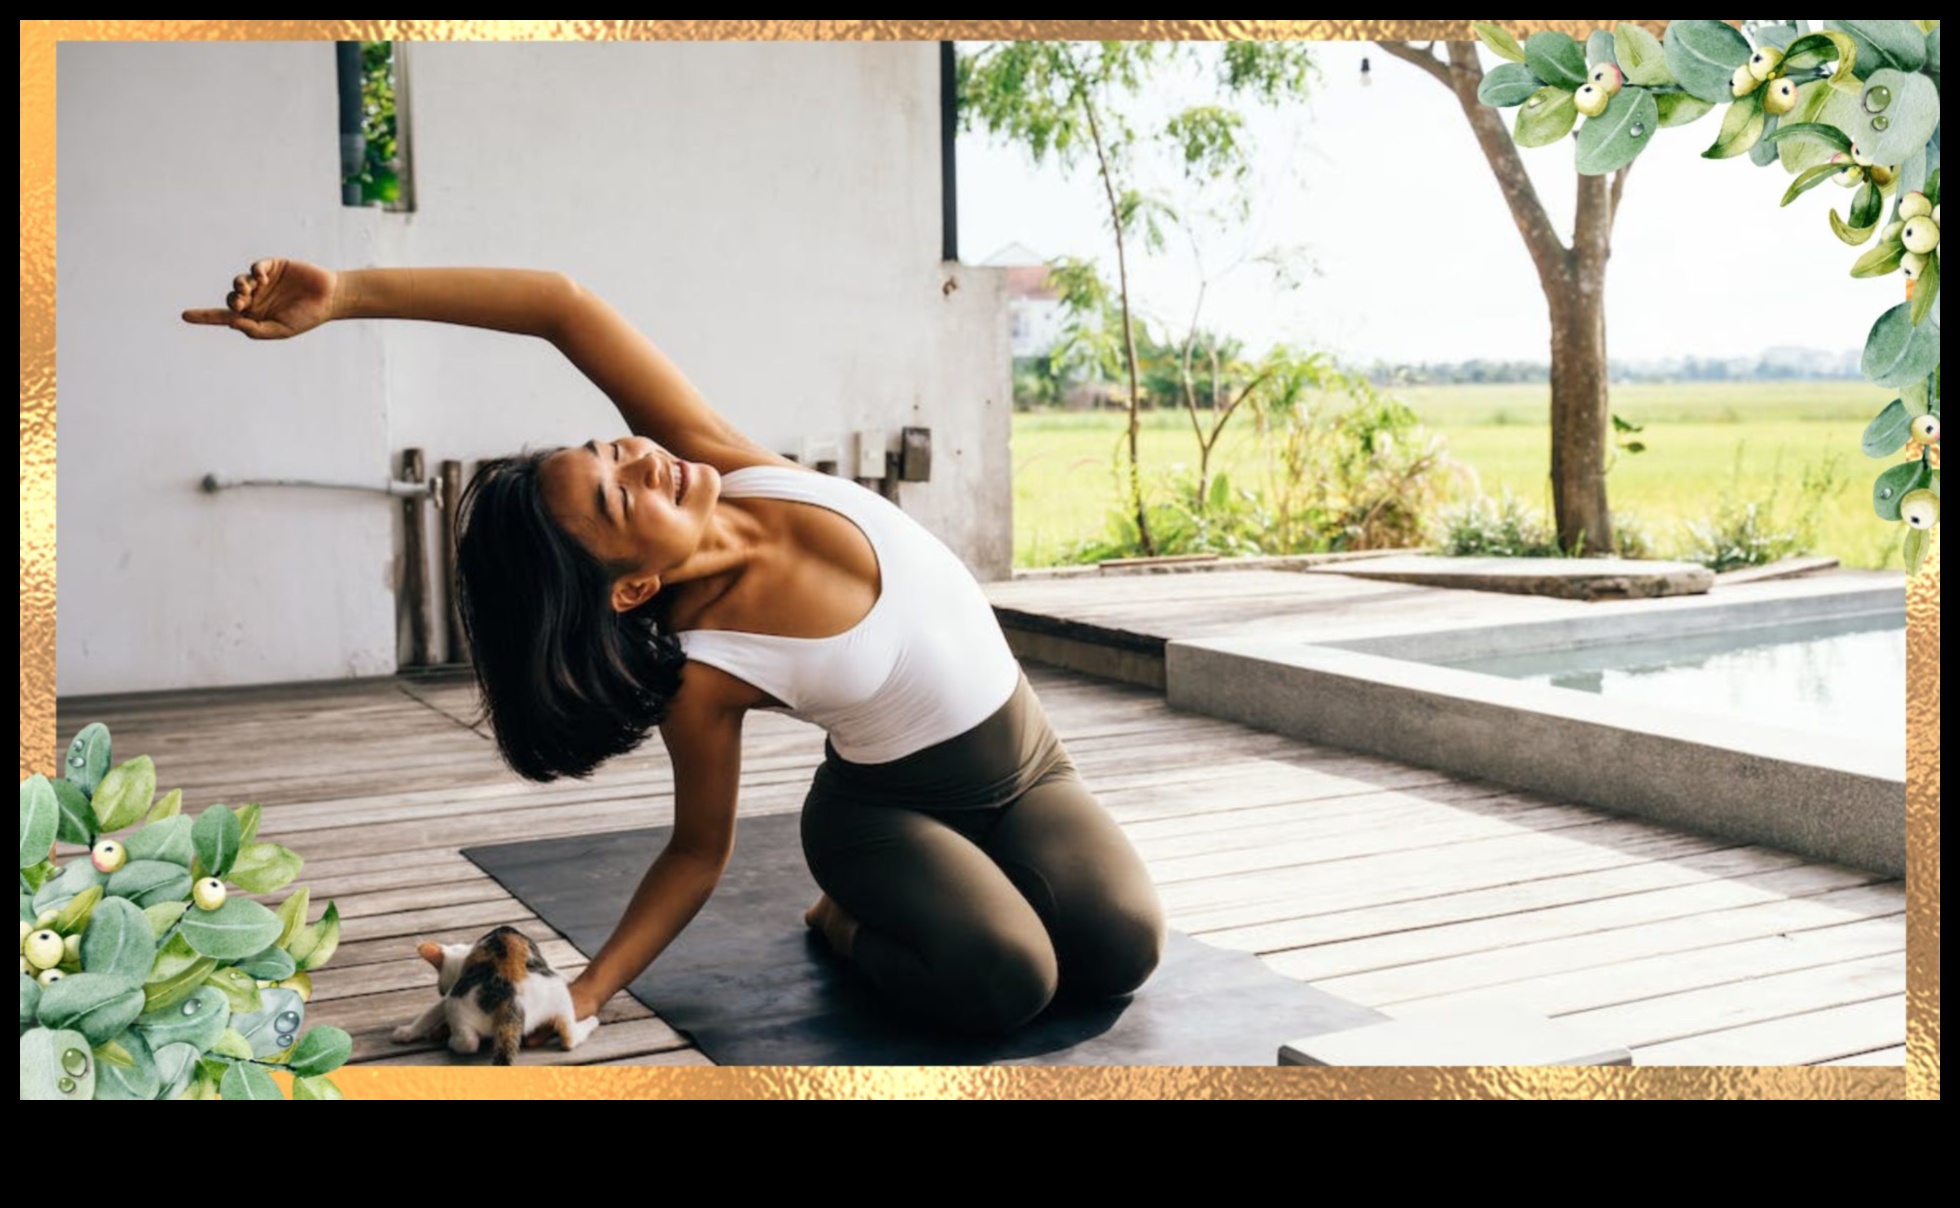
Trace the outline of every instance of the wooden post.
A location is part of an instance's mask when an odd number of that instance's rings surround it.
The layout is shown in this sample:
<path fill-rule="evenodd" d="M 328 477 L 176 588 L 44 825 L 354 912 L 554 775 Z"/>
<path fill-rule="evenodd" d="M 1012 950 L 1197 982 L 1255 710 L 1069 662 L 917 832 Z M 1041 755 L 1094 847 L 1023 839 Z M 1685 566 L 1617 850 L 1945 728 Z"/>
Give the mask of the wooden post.
<path fill-rule="evenodd" d="M 440 463 L 439 473 L 441 492 L 443 589 L 446 603 L 446 661 L 453 664 L 467 662 L 469 658 L 462 621 L 458 586 L 456 548 L 458 507 L 463 486 L 462 463 L 457 460 L 445 460 Z"/>
<path fill-rule="evenodd" d="M 423 496 L 410 496 L 403 499 L 404 534 L 401 585 L 401 604 L 408 610 L 409 628 L 409 653 L 406 665 L 417 667 L 426 666 L 430 660 L 430 642 L 428 608 L 428 580 L 423 529 Z M 410 448 L 403 451 L 400 481 L 419 483 L 426 481 L 423 451 L 418 448 Z"/>

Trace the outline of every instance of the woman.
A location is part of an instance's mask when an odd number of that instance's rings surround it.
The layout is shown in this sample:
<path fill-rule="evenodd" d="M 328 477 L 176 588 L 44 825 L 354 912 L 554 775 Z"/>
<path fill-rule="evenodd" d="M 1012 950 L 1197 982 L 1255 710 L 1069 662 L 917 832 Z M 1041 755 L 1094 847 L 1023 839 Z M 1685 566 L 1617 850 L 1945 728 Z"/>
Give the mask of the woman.
<path fill-rule="evenodd" d="M 853 483 L 799 467 L 735 432 L 664 355 L 607 304 L 558 273 L 482 269 L 329 269 L 274 258 L 235 278 L 225 307 L 184 312 L 187 322 L 226 326 L 257 339 L 292 337 L 328 321 L 367 318 L 429 319 L 546 338 L 616 404 L 632 434 L 486 462 L 472 480 L 460 509 L 458 561 L 462 609 L 487 713 L 505 761 L 533 781 L 584 775 L 658 726 L 674 766 L 676 823 L 611 936 L 571 988 L 582 1019 L 643 972 L 703 906 L 733 852 L 743 714 L 754 708 L 779 708 L 823 726 L 829 739 L 801 817 L 805 855 L 823 894 L 804 921 L 884 992 L 919 1014 L 965 1030 L 1006 1031 L 1034 1017 L 1058 994 L 1098 998 L 1133 991 L 1155 969 L 1165 932 L 1160 903 L 1138 856 L 1082 783 L 1019 669 L 978 586 L 954 554 L 889 502 Z"/>

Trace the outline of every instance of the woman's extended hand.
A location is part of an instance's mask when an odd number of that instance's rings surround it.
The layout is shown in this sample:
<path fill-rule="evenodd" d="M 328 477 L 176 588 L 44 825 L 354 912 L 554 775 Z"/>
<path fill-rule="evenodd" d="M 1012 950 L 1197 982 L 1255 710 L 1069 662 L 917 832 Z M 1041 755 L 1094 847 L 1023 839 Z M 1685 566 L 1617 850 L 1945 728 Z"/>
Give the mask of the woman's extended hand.
<path fill-rule="evenodd" d="M 255 339 L 283 339 L 298 335 L 330 320 L 338 275 L 331 270 L 301 261 L 276 258 L 256 261 L 246 273 L 235 277 L 224 308 L 186 309 L 181 317 L 190 324 L 229 326 Z"/>

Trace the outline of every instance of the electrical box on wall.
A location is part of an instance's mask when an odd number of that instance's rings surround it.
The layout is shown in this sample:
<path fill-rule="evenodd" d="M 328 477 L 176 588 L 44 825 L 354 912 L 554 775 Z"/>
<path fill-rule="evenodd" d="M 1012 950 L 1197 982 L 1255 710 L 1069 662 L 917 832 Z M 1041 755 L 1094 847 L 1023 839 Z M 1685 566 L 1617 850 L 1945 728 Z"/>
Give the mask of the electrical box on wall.
<path fill-rule="evenodd" d="M 862 479 L 877 479 L 886 476 L 886 435 L 881 429 L 864 429 L 857 432 L 857 456 L 855 477 Z"/>
<path fill-rule="evenodd" d="M 922 427 L 906 427 L 902 429 L 898 466 L 898 479 L 905 482 L 923 482 L 929 480 L 931 465 L 931 429 Z"/>

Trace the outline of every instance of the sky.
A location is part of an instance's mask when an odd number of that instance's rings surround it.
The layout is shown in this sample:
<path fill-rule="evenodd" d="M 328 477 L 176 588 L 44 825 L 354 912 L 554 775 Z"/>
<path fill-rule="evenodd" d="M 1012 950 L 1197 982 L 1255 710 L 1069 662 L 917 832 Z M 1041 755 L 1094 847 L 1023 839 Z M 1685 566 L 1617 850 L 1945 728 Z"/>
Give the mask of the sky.
<path fill-rule="evenodd" d="M 1252 221 L 1147 258 L 1132 274 L 1142 309 L 1186 329 L 1202 286 L 1202 325 L 1236 334 L 1253 353 L 1279 341 L 1330 350 L 1352 361 L 1547 360 L 1548 325 L 1544 301 L 1521 238 L 1455 98 L 1432 77 L 1364 42 L 1318 44 L 1320 74 L 1308 103 L 1280 113 L 1253 107 L 1248 114 L 1258 181 Z M 1900 299 L 1898 276 L 1853 282 L 1847 271 L 1859 252 L 1832 236 L 1824 209 L 1847 207 L 1851 192 L 1826 185 L 1779 209 L 1789 178 L 1780 167 L 1700 158 L 1719 124 L 1720 110 L 1691 125 L 1661 130 L 1629 173 L 1608 269 L 1608 355 L 1622 360 L 1748 356 L 1774 345 L 1856 350 L 1876 314 Z M 961 258 L 974 263 L 1017 241 L 1046 258 L 1064 254 L 1097 258 L 1113 280 L 1114 255 L 1095 177 L 1086 165 L 1066 177 L 1053 162 L 1035 168 L 1024 151 L 970 132 L 957 143 Z M 1571 141 L 1520 151 L 1561 237 L 1569 238 L 1575 179 Z M 1280 289 L 1254 256 L 1280 246 L 1299 246 L 1315 270 L 1295 289 Z M 1175 171 L 1149 176 L 1153 188 L 1176 190 Z M 1370 59 L 1372 83 L 1362 84 L 1363 57 Z M 1203 99 L 1201 82 L 1179 96 Z"/>

